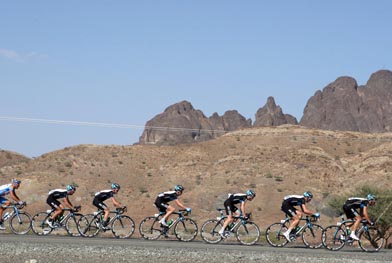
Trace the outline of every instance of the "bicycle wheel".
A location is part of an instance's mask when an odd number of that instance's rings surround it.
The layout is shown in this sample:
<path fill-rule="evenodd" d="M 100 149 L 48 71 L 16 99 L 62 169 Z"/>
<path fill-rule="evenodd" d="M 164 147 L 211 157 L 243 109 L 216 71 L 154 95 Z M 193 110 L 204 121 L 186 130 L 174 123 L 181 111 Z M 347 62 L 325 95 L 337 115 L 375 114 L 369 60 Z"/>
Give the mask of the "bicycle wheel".
<path fill-rule="evenodd" d="M 359 235 L 359 245 L 363 251 L 370 252 L 376 252 L 380 250 L 383 246 L 385 242 L 385 239 L 382 234 L 377 228 L 373 227 L 368 227 L 368 230 L 363 230 Z"/>
<path fill-rule="evenodd" d="M 112 227 L 112 232 L 115 237 L 120 238 L 129 238 L 134 233 L 135 229 L 135 224 L 131 217 L 125 215 L 121 215 L 113 220 Z"/>
<path fill-rule="evenodd" d="M 94 237 L 99 234 L 100 229 L 99 224 L 100 226 L 100 221 L 98 217 L 92 214 L 86 214 L 88 215 L 81 216 L 78 221 L 77 224 L 78 230 L 82 237 Z"/>
<path fill-rule="evenodd" d="M 78 213 L 75 213 L 72 217 L 72 214 L 66 221 L 64 225 L 67 232 L 69 236 L 77 237 L 81 235 L 78 229 L 78 222 L 81 217 L 83 217 L 83 215 Z"/>
<path fill-rule="evenodd" d="M 260 231 L 258 226 L 255 223 L 251 222 L 246 222 L 243 224 L 239 225 L 239 226 L 236 231 L 236 237 L 238 241 L 242 244 L 247 245 L 252 245 L 256 243 L 259 239 L 260 235 Z"/>
<path fill-rule="evenodd" d="M 346 237 L 346 233 L 345 230 L 340 227 L 335 225 L 332 225 L 327 227 L 323 230 L 322 239 L 323 246 L 330 250 L 335 251 L 339 250 L 345 246 Z"/>
<path fill-rule="evenodd" d="M 221 235 L 217 232 L 222 228 L 223 224 L 223 220 L 210 219 L 212 220 L 207 220 L 202 226 L 200 234 L 203 240 L 208 243 L 213 244 L 219 243 L 222 239 Z"/>
<path fill-rule="evenodd" d="M 283 233 L 287 231 L 287 229 L 288 229 L 286 225 L 281 223 L 272 223 L 266 230 L 266 234 L 265 232 L 267 242 L 272 246 L 275 247 L 283 247 L 288 243 L 287 239 L 283 236 Z"/>
<path fill-rule="evenodd" d="M 31 215 L 25 212 L 19 212 L 18 215 L 14 213 L 11 217 L 9 222 L 11 231 L 16 234 L 21 234 L 19 235 L 25 234 L 29 232 L 31 228 Z"/>
<path fill-rule="evenodd" d="M 146 218 L 142 220 L 139 226 L 139 231 L 141 235 L 144 239 L 150 240 L 154 240 L 159 238 L 161 235 L 161 227 L 159 221 L 158 223 L 158 218 L 154 217 L 146 217 Z"/>
<path fill-rule="evenodd" d="M 34 233 L 38 235 L 47 235 L 53 231 L 53 230 L 46 222 L 50 215 L 48 213 L 44 212 L 40 212 L 36 214 L 35 214 L 32 219 L 31 222 L 31 226 Z"/>
<path fill-rule="evenodd" d="M 323 246 L 322 239 L 323 231 L 323 227 L 317 224 L 312 224 L 312 226 L 305 229 L 302 233 L 302 240 L 306 247 L 311 248 L 319 248 Z"/>
<path fill-rule="evenodd" d="M 183 218 L 182 220 L 178 221 L 174 227 L 174 233 L 178 240 L 182 241 L 187 242 L 194 240 L 197 235 L 198 231 L 198 227 L 195 221 L 189 218 Z"/>

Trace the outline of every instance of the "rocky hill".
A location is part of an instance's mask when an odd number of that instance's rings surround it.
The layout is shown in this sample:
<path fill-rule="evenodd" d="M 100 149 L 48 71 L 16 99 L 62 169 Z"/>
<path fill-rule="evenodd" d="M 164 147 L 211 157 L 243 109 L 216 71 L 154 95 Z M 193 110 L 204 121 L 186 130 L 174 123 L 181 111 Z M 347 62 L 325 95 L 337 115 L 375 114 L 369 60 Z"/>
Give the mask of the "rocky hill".
<path fill-rule="evenodd" d="M 304 114 L 300 122 L 300 126 L 329 130 L 334 130 L 368 132 L 392 132 L 392 71 L 380 70 L 372 75 L 366 85 L 358 86 L 356 80 L 350 77 L 340 77 L 322 90 L 317 91 L 309 100 L 304 110 Z M 209 118 L 205 117 L 202 111 L 194 109 L 190 102 L 184 101 L 171 106 L 148 122 L 142 135 L 139 140 L 139 144 L 160 144 L 171 145 L 212 139 L 222 135 L 226 132 L 251 127 L 276 126 L 287 124 L 298 124 L 297 119 L 289 114 L 284 114 L 282 108 L 275 103 L 274 97 L 269 97 L 265 105 L 256 112 L 254 124 L 250 119 L 247 120 L 235 110 L 228 111 L 222 116 L 215 114 Z"/>
<path fill-rule="evenodd" d="M 29 158 L 20 154 L 13 152 L 4 150 L 0 150 L 0 168 L 2 167 L 11 165 L 23 162 L 26 162 L 30 160 Z"/>
<path fill-rule="evenodd" d="M 366 85 L 362 86 L 358 86 L 356 80 L 350 77 L 341 77 L 330 84 L 321 91 L 317 91 L 314 96 L 310 98 L 305 108 L 300 124 L 304 126 L 330 130 L 345 130 L 365 132 L 392 132 L 392 71 L 381 70 L 371 75 Z"/>
<path fill-rule="evenodd" d="M 18 162 L 0 168 L 1 179 L 4 184 L 14 177 L 20 177 L 23 181 L 17 194 L 29 203 L 27 210 L 32 213 L 48 208 L 45 202 L 48 191 L 71 183 L 78 186 L 77 192 L 71 199 L 74 203 L 83 205 L 83 213 L 93 212 L 91 202 L 95 192 L 109 187 L 111 182 L 118 182 L 122 186 L 118 199 L 129 207 L 129 213 L 138 224 L 143 217 L 155 213 L 154 199 L 159 192 L 169 190 L 176 184 L 183 184 L 186 189 L 181 201 L 193 208 L 193 216 L 200 224 L 205 220 L 216 215 L 215 207 L 220 207 L 228 192 L 242 192 L 249 188 L 255 189 L 257 195 L 254 201 L 248 204 L 248 209 L 254 213 L 255 221 L 263 227 L 281 218 L 280 205 L 283 196 L 294 193 L 300 194 L 305 190 L 311 191 L 316 195 L 310 206 L 322 212 L 323 216 L 321 224 L 328 224 L 331 213 L 326 206 L 329 199 L 336 194 L 347 193 L 357 187 L 366 184 L 384 188 L 392 188 L 392 133 L 375 134 L 352 132 L 339 132 L 311 129 L 290 125 L 276 127 L 250 128 L 228 133 L 213 140 L 191 144 L 171 146 L 153 145 L 113 146 L 80 145 L 49 153 L 32 160 Z"/>

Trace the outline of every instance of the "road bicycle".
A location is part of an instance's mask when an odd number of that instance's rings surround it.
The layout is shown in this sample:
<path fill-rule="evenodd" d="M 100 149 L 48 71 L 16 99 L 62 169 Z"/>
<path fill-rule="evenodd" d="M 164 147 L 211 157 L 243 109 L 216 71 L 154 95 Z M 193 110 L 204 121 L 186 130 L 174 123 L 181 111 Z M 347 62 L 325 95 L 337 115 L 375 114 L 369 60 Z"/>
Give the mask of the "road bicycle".
<path fill-rule="evenodd" d="M 141 235 L 144 239 L 151 240 L 157 240 L 160 236 L 169 237 L 169 230 L 172 229 L 176 238 L 181 241 L 188 242 L 194 240 L 197 235 L 198 231 L 198 226 L 196 222 L 192 219 L 187 217 L 191 214 L 185 210 L 180 210 L 177 212 L 172 213 L 178 217 L 168 221 L 168 226 L 164 226 L 159 223 L 165 212 L 161 212 L 152 216 L 147 217 L 142 220 L 139 226 L 139 231 Z"/>
<path fill-rule="evenodd" d="M 20 204 L 18 203 L 13 203 L 8 206 L 5 206 L 5 211 L 3 215 L 3 220 L 4 222 L 8 220 L 9 220 L 9 224 L 10 228 L 13 233 L 21 235 L 25 234 L 29 232 L 31 228 L 31 216 L 29 213 L 22 211 L 18 211 L 22 209 L 26 206 L 26 203 L 24 202 Z M 11 209 L 13 211 L 9 212 L 8 213 L 7 209 Z"/>
<path fill-rule="evenodd" d="M 337 251 L 343 248 L 347 244 L 352 246 L 355 241 L 350 236 L 350 231 L 349 227 L 356 221 L 349 219 L 345 220 L 343 214 L 340 214 L 341 221 L 334 225 L 329 226 L 324 229 L 322 237 L 322 241 L 324 246 L 328 249 L 333 251 Z M 361 222 L 361 226 L 356 232 L 356 234 L 359 239 L 358 243 L 361 249 L 366 252 L 376 252 L 380 250 L 383 246 L 385 242 L 385 239 L 382 234 L 377 228 L 376 226 L 370 226 L 364 218 Z"/>
<path fill-rule="evenodd" d="M 300 223 L 296 228 L 292 230 L 289 236 L 291 241 L 295 241 L 299 237 L 301 237 L 303 242 L 307 248 L 318 248 L 322 247 L 322 240 L 323 227 L 313 222 L 318 222 L 319 218 L 313 215 L 301 218 L 300 220 L 305 222 L 301 227 Z M 274 247 L 283 247 L 289 242 L 283 234 L 287 231 L 290 224 L 291 218 L 286 215 L 286 218 L 278 222 L 272 224 L 267 228 L 265 233 L 267 242 Z"/>
<path fill-rule="evenodd" d="M 219 211 L 220 215 L 216 219 L 212 219 L 208 220 L 202 225 L 201 232 L 201 236 L 204 241 L 211 244 L 215 244 L 233 235 L 241 244 L 248 245 L 253 245 L 259 240 L 260 236 L 260 230 L 257 224 L 250 221 L 251 213 L 246 214 L 245 218 L 241 216 L 233 216 L 233 222 L 226 228 L 222 237 L 219 232 L 223 226 L 224 222 L 228 216 L 224 214 L 225 209 L 218 208 L 215 210 Z"/>
<path fill-rule="evenodd" d="M 84 215 L 77 213 L 81 208 L 81 206 L 75 206 L 75 210 L 68 208 L 64 208 L 62 213 L 55 219 L 53 223 L 53 227 L 50 227 L 47 222 L 47 221 L 52 215 L 56 210 L 53 208 L 44 212 L 39 212 L 33 216 L 31 223 L 32 229 L 35 234 L 40 235 L 47 235 L 54 231 L 65 229 L 69 236 L 80 236 L 77 225 L 78 225 L 78 220 Z"/>
<path fill-rule="evenodd" d="M 103 225 L 104 221 L 104 210 L 99 210 L 93 214 L 89 214 L 85 215 L 79 219 L 78 226 L 79 233 L 84 237 L 93 237 L 97 236 L 100 231 L 105 232 L 111 230 L 113 236 L 117 238 L 127 238 L 131 237 L 135 230 L 135 224 L 132 218 L 126 215 L 122 215 L 128 210 L 125 206 L 110 211 L 110 214 L 115 214 L 110 218 L 109 216 L 109 223 L 105 226 Z"/>

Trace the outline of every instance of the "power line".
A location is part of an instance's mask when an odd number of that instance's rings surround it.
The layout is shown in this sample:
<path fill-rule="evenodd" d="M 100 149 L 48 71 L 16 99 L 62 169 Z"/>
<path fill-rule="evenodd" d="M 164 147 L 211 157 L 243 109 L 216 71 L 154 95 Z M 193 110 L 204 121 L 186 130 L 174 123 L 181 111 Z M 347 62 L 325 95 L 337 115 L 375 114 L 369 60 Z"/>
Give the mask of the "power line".
<path fill-rule="evenodd" d="M 66 125 L 85 126 L 99 127 L 112 128 L 135 129 L 149 129 L 165 131 L 177 131 L 181 132 L 185 131 L 207 133 L 213 132 L 216 133 L 227 133 L 227 131 L 219 130 L 198 129 L 184 128 L 167 127 L 151 126 L 134 125 L 128 124 L 117 124 L 111 123 L 91 122 L 73 121 L 59 120 L 43 119 L 31 118 L 24 118 L 4 116 L 0 116 L 0 121 L 5 121 L 28 122 L 50 124 Z"/>

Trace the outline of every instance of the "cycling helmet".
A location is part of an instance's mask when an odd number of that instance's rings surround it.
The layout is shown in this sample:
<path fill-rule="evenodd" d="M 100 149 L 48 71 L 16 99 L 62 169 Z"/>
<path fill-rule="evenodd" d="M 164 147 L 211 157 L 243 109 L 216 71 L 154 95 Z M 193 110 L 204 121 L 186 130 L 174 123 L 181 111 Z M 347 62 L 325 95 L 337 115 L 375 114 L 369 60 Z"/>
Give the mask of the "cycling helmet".
<path fill-rule="evenodd" d="M 176 185 L 174 188 L 175 192 L 176 191 L 182 192 L 184 189 L 185 188 L 181 185 Z"/>
<path fill-rule="evenodd" d="M 21 182 L 21 180 L 17 179 L 12 179 L 11 181 L 14 186 L 17 184 L 19 185 Z"/>
<path fill-rule="evenodd" d="M 312 199 L 313 198 L 313 194 L 311 192 L 307 191 L 305 191 L 303 195 L 304 197 Z"/>
<path fill-rule="evenodd" d="M 247 196 L 251 196 L 253 198 L 256 196 L 255 192 L 253 190 L 249 189 L 250 190 L 247 190 L 246 194 Z"/>
<path fill-rule="evenodd" d="M 116 183 L 112 183 L 111 185 L 111 189 L 115 190 L 114 189 L 120 190 L 120 185 Z"/>
<path fill-rule="evenodd" d="M 372 194 L 368 194 L 367 196 L 367 200 L 371 201 L 375 201 L 376 200 L 376 196 Z"/>
<path fill-rule="evenodd" d="M 76 190 L 75 186 L 71 185 L 67 185 L 66 188 L 67 191 L 75 191 Z"/>

